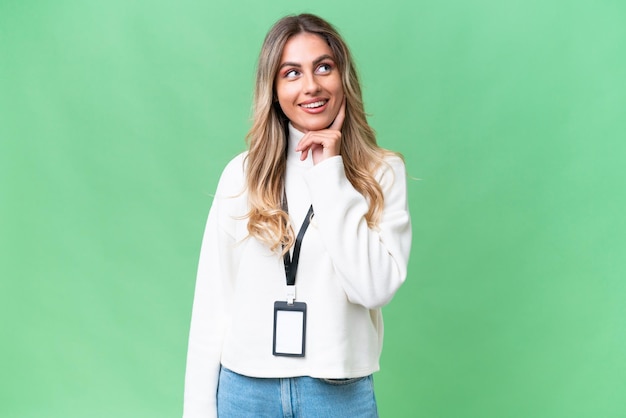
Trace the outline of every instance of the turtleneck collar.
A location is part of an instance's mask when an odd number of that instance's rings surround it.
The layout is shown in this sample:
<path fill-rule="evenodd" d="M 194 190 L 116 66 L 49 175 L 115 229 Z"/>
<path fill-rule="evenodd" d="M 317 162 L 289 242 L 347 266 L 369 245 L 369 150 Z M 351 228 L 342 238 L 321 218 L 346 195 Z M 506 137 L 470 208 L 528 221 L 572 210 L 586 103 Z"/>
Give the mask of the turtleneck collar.
<path fill-rule="evenodd" d="M 297 130 L 290 122 L 288 125 L 288 146 L 287 159 L 288 163 L 295 163 L 303 167 L 308 167 L 313 166 L 312 154 L 310 152 L 305 161 L 300 161 L 301 152 L 296 152 L 295 149 L 297 145 L 304 135 L 305 134 Z"/>

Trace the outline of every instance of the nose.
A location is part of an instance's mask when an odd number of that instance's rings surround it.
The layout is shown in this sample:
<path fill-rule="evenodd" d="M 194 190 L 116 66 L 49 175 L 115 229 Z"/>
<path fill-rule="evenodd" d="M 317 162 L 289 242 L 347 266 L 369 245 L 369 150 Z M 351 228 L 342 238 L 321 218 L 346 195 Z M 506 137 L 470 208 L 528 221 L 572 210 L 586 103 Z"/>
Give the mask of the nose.
<path fill-rule="evenodd" d="M 321 88 L 314 74 L 310 73 L 311 74 L 307 74 L 304 78 L 304 92 L 307 94 L 313 94 L 318 92 L 322 89 Z"/>

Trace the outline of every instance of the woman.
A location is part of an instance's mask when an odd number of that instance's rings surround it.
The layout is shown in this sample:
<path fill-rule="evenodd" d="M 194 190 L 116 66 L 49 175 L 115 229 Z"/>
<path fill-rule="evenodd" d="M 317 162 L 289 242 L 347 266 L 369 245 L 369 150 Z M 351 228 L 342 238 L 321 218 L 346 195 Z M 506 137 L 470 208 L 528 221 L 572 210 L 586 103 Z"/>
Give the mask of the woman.
<path fill-rule="evenodd" d="M 200 256 L 189 342 L 185 389 L 184 417 L 377 417 L 371 374 L 379 369 L 378 362 L 382 346 L 383 326 L 380 308 L 388 302 L 405 279 L 411 239 L 403 159 L 379 147 L 365 116 L 359 82 L 348 47 L 331 25 L 317 16 L 306 14 L 282 18 L 269 30 L 263 45 L 257 68 L 252 127 L 247 137 L 249 150 L 230 161 L 222 174 L 208 218 Z"/>

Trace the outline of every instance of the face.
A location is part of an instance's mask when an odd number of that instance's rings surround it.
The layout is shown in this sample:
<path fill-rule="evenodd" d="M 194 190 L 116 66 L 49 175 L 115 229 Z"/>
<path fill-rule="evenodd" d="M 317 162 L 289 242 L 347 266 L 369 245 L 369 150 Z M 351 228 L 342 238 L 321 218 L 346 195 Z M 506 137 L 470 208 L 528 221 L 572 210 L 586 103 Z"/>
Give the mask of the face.
<path fill-rule="evenodd" d="M 333 54 L 329 46 L 320 36 L 309 33 L 300 33 L 290 38 L 285 45 L 275 83 L 276 93 L 281 109 L 296 129 L 302 132 L 314 131 L 324 129 L 331 125 L 339 111 L 344 97 L 340 74 L 335 62 Z"/>

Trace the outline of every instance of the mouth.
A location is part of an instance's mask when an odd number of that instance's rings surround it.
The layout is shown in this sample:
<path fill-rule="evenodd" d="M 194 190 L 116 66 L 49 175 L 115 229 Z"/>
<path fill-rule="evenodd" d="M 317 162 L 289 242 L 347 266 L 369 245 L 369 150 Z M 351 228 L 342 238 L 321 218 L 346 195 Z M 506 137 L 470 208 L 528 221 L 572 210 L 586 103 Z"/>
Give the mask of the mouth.
<path fill-rule="evenodd" d="M 321 99 L 316 101 L 307 103 L 303 103 L 299 105 L 301 107 L 307 109 L 316 109 L 321 107 L 325 105 L 328 101 L 327 99 Z"/>

